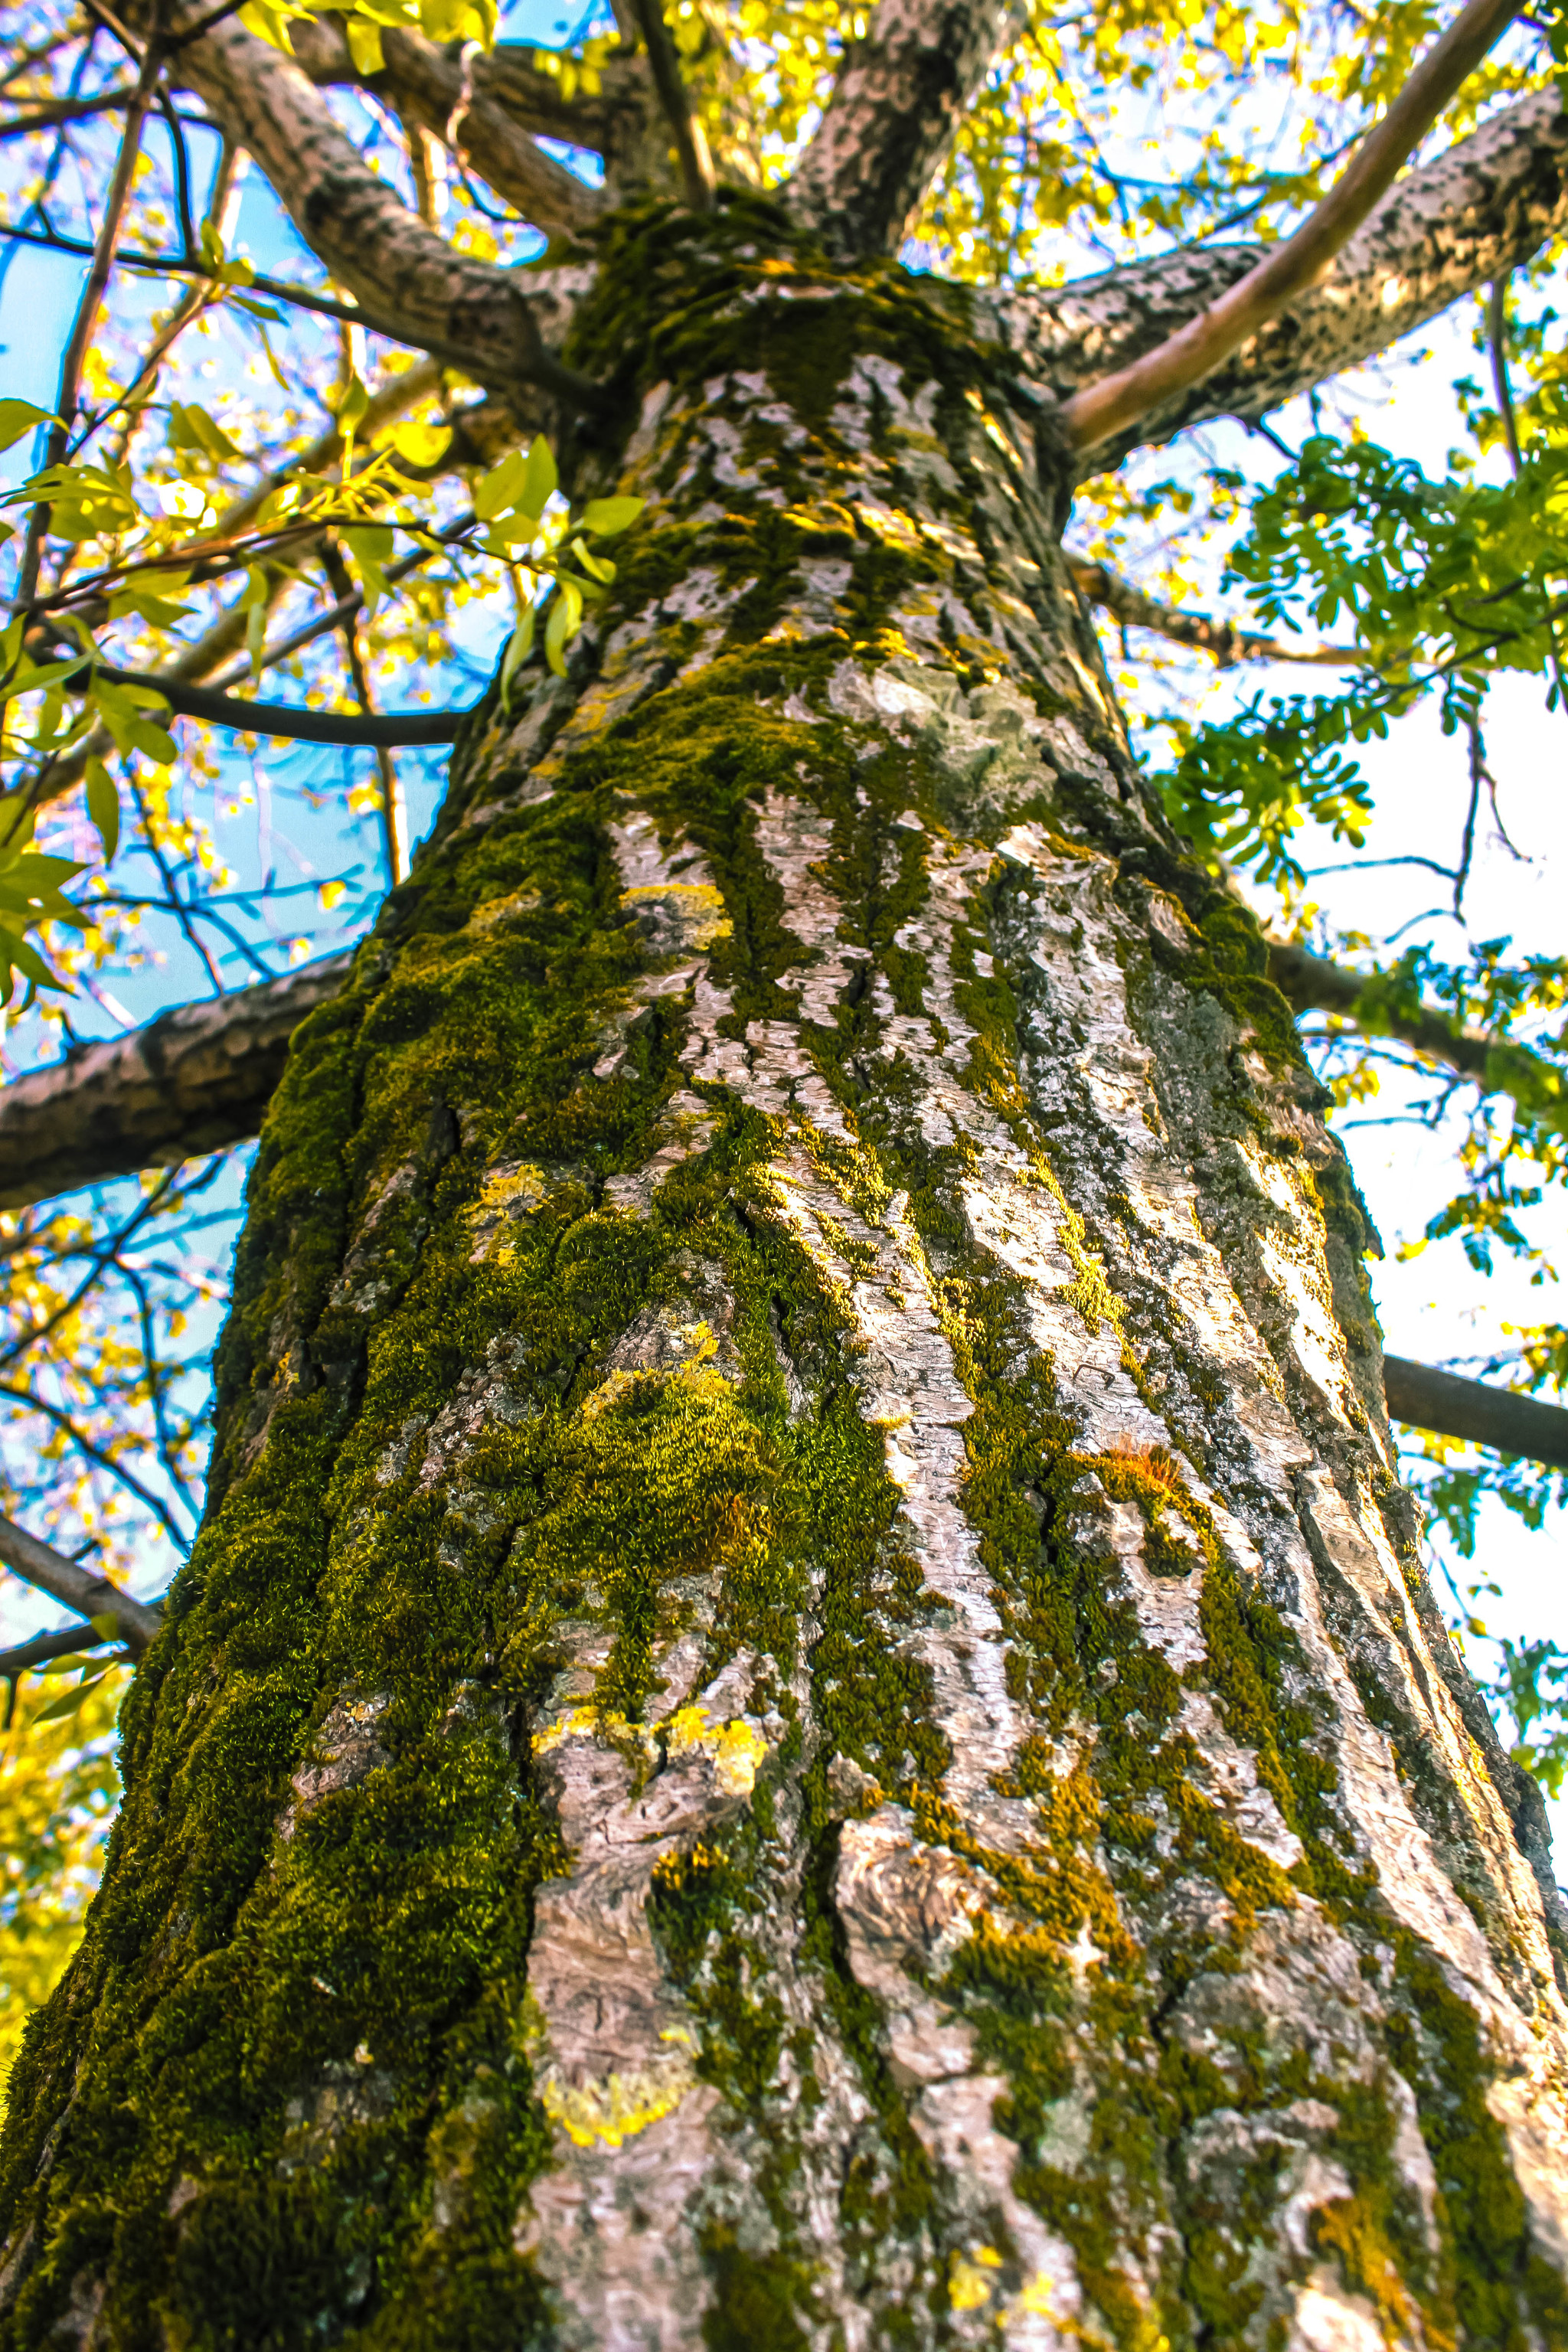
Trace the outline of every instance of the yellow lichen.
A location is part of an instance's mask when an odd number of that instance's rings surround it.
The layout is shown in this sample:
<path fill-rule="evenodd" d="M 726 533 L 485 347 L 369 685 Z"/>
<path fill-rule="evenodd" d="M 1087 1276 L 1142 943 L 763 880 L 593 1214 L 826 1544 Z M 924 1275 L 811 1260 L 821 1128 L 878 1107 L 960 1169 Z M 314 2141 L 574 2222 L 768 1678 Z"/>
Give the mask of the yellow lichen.
<path fill-rule="evenodd" d="M 729 1795 L 750 1795 L 753 1790 L 757 1766 L 768 1752 L 768 1742 L 755 1727 L 742 1717 L 721 1725 L 713 1724 L 703 1707 L 694 1705 L 677 1711 L 661 1727 L 668 1754 L 673 1756 L 699 1749 L 713 1761 L 720 1789 Z"/>
<path fill-rule="evenodd" d="M 978 2309 L 989 2300 L 995 2281 L 986 2273 L 1002 2267 L 1002 2258 L 995 2249 L 987 2244 L 974 2250 L 972 2257 L 955 2253 L 952 2259 L 949 2284 L 950 2302 L 953 2310 L 959 2312 Z"/>
<path fill-rule="evenodd" d="M 654 935 L 650 943 L 660 952 L 705 951 L 731 934 L 732 929 L 721 892 L 711 885 L 669 883 L 631 887 L 621 893 L 621 905 Z"/>
<path fill-rule="evenodd" d="M 577 2147 L 587 2148 L 599 2145 L 613 2150 L 675 2110 L 696 2081 L 688 2032 L 679 2028 L 666 2031 L 660 2038 L 667 2042 L 687 2043 L 667 2064 L 650 2066 L 576 2085 L 565 2085 L 556 2074 L 548 2075 L 540 2084 L 539 2096 L 545 2112 Z"/>

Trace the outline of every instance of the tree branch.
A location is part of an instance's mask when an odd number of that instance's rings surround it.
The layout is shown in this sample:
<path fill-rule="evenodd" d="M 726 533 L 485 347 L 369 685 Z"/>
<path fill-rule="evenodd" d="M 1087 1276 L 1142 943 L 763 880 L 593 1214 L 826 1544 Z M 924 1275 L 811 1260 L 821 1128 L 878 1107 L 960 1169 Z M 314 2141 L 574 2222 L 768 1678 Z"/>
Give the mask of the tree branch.
<path fill-rule="evenodd" d="M 26 1581 L 46 1591 L 87 1620 L 96 1616 L 113 1618 L 127 1645 L 140 1654 L 162 1629 L 161 1612 L 131 1598 L 106 1579 L 93 1575 L 5 1518 L 0 1517 L 0 1560 Z"/>
<path fill-rule="evenodd" d="M 352 959 L 344 952 L 216 999 L 174 1008 L 123 1037 L 75 1047 L 64 1060 L 11 1081 L 0 1092 L 0 1208 L 16 1209 L 65 1192 L 225 1148 L 255 1136 L 283 1067 L 289 1035 L 310 1011 L 336 995 L 346 979 Z"/>
<path fill-rule="evenodd" d="M 367 87 L 400 114 L 426 103 L 437 107 L 450 92 L 447 117 L 460 102 L 465 64 L 462 44 L 437 45 L 417 35 L 389 26 L 383 29 L 384 69 L 371 76 L 360 73 L 332 16 L 297 20 L 289 34 L 296 61 L 317 87 Z M 466 59 L 472 102 L 485 101 L 504 114 L 510 130 L 602 152 L 608 141 L 615 105 L 602 93 L 564 95 L 563 81 L 532 64 L 533 50 L 526 46 L 501 42 Z M 476 152 L 475 168 L 484 172 Z"/>
<path fill-rule="evenodd" d="M 1168 605 L 1150 596 L 1108 565 L 1064 550 L 1064 557 L 1073 583 L 1086 601 L 1109 612 L 1121 624 L 1149 629 L 1178 643 L 1210 655 L 1222 668 L 1243 661 L 1270 659 L 1342 668 L 1359 666 L 1363 658 L 1354 648 L 1309 645 L 1246 631 L 1235 625 Z"/>
<path fill-rule="evenodd" d="M 340 955 L 224 997 L 174 1009 L 121 1039 L 79 1048 L 67 1059 L 13 1081 L 0 1092 L 0 1209 L 12 1209 L 78 1186 L 190 1158 L 254 1135 L 281 1066 L 287 1037 L 306 1013 L 342 986 L 349 959 Z M 1530 1048 L 1493 1038 L 1431 1007 L 1410 1011 L 1375 975 L 1360 972 L 1288 942 L 1269 941 L 1268 975 L 1298 1013 L 1320 1009 L 1352 1021 L 1369 1034 L 1395 1036 L 1420 1054 L 1477 1081 L 1563 1115 L 1564 1089 L 1557 1070 Z M 334 608 L 313 625 L 332 626 L 342 617 Z"/>
<path fill-rule="evenodd" d="M 1460 1377 L 1395 1356 L 1384 1356 L 1385 1396 L 1390 1420 L 1562 1470 L 1568 1470 L 1568 1411 L 1515 1391 Z"/>
<path fill-rule="evenodd" d="M 451 743 L 466 713 L 462 710 L 393 711 L 377 715 L 333 713 L 231 695 L 211 688 L 184 685 L 162 673 L 128 670 L 100 664 L 95 674 L 109 683 L 154 688 L 174 714 L 242 731 L 280 739 L 354 747 Z"/>
<path fill-rule="evenodd" d="M 109 1635 L 85 1625 L 41 1634 L 0 1653 L 0 1679 L 11 1680 L 14 1693 L 16 1676 L 59 1658 L 111 1646 L 121 1639 L 118 1632 Z M 11 1727 L 8 1715 L 5 1728 Z"/>
<path fill-rule="evenodd" d="M 0 1208 L 14 1209 L 68 1190 L 185 1159 L 247 1139 L 257 1132 L 283 1069 L 289 1036 L 307 1013 L 339 992 L 353 960 L 346 952 L 216 1000 L 174 1009 L 136 1033 L 77 1050 L 68 1059 L 16 1079 L 0 1093 Z M 1568 1469 L 1568 1411 L 1391 1357 L 1385 1362 L 1388 1410 L 1395 1420 Z M 0 1519 L 0 1559 L 85 1615 L 115 1612 L 122 1623 L 127 1608 L 156 1622 L 157 1617 Z"/>
<path fill-rule="evenodd" d="M 1520 0 L 1469 0 L 1460 15 L 1419 61 L 1383 120 L 1363 140 L 1340 180 L 1295 232 L 1216 300 L 1154 350 L 1075 395 L 1063 408 L 1060 425 L 1071 445 L 1084 450 L 1110 438 L 1211 374 L 1228 355 L 1297 297 L 1322 280 L 1336 255 L 1385 193 L 1442 111 L 1514 18 Z"/>
<path fill-rule="evenodd" d="M 879 0 L 867 37 L 848 49 L 819 126 L 781 195 L 793 213 L 816 226 L 832 247 L 853 253 L 895 250 L 952 147 L 961 119 L 1008 31 L 1015 11 L 1011 0 Z"/>
<path fill-rule="evenodd" d="M 496 77 L 484 73 L 487 58 L 466 59 L 411 31 L 386 27 L 382 36 L 384 70 L 368 77 L 355 70 L 337 17 L 299 20 L 290 33 L 296 62 L 314 85 L 344 84 L 366 88 L 392 106 L 404 121 L 440 140 L 509 204 L 548 236 L 575 236 L 593 225 L 605 210 L 605 198 L 546 152 L 489 89 Z"/>
<path fill-rule="evenodd" d="M 1303 391 L 1368 360 L 1499 275 L 1517 267 L 1568 226 L 1568 117 L 1555 84 L 1505 109 L 1432 163 L 1401 179 L 1341 252 L 1328 278 L 1272 319 L 1203 383 L 1173 395 L 1079 461 L 1083 474 L 1108 470 L 1134 445 L 1163 443 L 1186 427 L 1228 415 L 1253 421 Z M 1263 255 L 1258 246 L 1198 246 L 1054 289 L 1000 289 L 975 297 L 975 324 L 1008 346 L 1042 405 L 1059 402 L 1155 348 L 1241 279 Z"/>
<path fill-rule="evenodd" d="M 229 20 L 180 52 L 179 77 L 196 91 L 225 132 L 251 153 L 307 242 L 333 278 L 352 293 L 367 325 L 454 364 L 503 395 L 521 383 L 538 383 L 574 405 L 593 406 L 599 392 L 545 351 L 537 320 L 512 273 L 459 254 L 421 221 L 364 160 L 333 121 L 319 93 L 300 68 Z"/>
<path fill-rule="evenodd" d="M 1298 1013 L 1317 1009 L 1352 1021 L 1365 1035 L 1395 1037 L 1425 1058 L 1443 1064 L 1488 1090 L 1509 1094 L 1522 1115 L 1554 1133 L 1568 1132 L 1568 1086 L 1558 1067 L 1527 1045 L 1464 1024 L 1438 1008 L 1408 1003 L 1384 974 L 1361 972 L 1316 955 L 1296 944 L 1268 940 L 1268 976 Z"/>
<path fill-rule="evenodd" d="M 57 100 L 0 122 L 0 143 L 126 105 L 135 94 L 135 85 L 123 85 L 91 97 Z"/>
<path fill-rule="evenodd" d="M 650 71 L 662 110 L 677 149 L 686 204 L 694 212 L 709 212 L 714 205 L 715 180 L 712 162 L 703 127 L 692 112 L 676 48 L 659 0 L 632 0 L 633 10 L 646 47 Z"/>

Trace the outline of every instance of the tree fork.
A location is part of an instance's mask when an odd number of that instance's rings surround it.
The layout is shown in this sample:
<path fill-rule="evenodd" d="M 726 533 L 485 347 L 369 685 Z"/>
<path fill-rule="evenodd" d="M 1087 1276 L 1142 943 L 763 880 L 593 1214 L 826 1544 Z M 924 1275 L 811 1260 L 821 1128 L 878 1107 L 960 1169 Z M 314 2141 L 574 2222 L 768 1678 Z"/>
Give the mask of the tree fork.
<path fill-rule="evenodd" d="M 654 502 L 570 668 L 466 727 L 443 816 L 342 990 L 300 1026 L 262 1138 L 223 1349 L 209 1516 L 125 1709 L 123 1812 L 81 1950 L 17 2063 L 5 2152 L 1 2344 L 255 2341 L 416 2345 L 685 2346 L 1235 2341 L 1373 2344 L 1383 2310 L 1415 2341 L 1561 2341 L 1564 2325 L 1563 1926 L 1533 1787 L 1502 1753 L 1423 1585 L 1384 1425 L 1358 1201 L 1248 915 L 1183 857 L 1148 799 L 1054 534 L 1063 484 L 1038 470 L 1031 423 L 938 289 L 797 253 L 767 207 L 618 223 L 573 356 L 592 372 L 613 340 L 638 371 L 616 486 Z"/>

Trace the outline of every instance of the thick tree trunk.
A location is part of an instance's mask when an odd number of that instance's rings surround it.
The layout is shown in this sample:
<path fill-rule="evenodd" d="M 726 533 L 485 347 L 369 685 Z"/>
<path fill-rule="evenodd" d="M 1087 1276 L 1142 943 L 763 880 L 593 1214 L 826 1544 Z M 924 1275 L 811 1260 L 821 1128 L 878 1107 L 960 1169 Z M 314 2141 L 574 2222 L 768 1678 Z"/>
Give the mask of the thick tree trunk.
<path fill-rule="evenodd" d="M 596 638 L 461 745 L 443 819 L 337 1000 L 305 1022 L 263 1138 L 226 1342 L 210 1516 L 127 1708 L 125 1803 L 84 1948 L 17 2066 L 6 2147 L 4 2344 L 138 2347 L 1546 2347 L 1568 2342 L 1563 1938 L 1537 1798 L 1503 1754 L 1439 1624 L 1392 1470 L 1358 1198 L 1247 918 L 1179 856 L 1145 794 L 1057 545 L 1061 483 L 957 301 L 888 268 L 834 275 L 761 207 L 620 229 L 574 358 L 626 361 L 627 416 L 579 468 L 651 498 Z"/>

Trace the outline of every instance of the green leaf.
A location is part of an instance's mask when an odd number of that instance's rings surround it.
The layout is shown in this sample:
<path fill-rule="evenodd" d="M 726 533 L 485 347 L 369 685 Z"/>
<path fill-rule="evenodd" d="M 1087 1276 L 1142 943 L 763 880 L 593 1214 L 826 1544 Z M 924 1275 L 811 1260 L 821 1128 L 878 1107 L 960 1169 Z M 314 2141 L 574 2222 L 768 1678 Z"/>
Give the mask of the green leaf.
<path fill-rule="evenodd" d="M 112 861 L 118 845 L 120 824 L 120 805 L 117 789 L 102 761 L 95 757 L 88 761 L 86 776 L 86 798 L 89 816 L 100 836 L 105 865 Z"/>
<path fill-rule="evenodd" d="M 550 667 L 557 676 L 565 677 L 563 649 L 580 627 L 582 614 L 581 590 L 569 578 L 558 580 L 556 593 L 551 605 L 545 635 L 545 655 Z"/>
<path fill-rule="evenodd" d="M 0 450 L 9 448 L 26 433 L 40 424 L 58 422 L 52 413 L 45 411 L 26 400 L 16 398 L 0 399 Z"/>
<path fill-rule="evenodd" d="M 628 497 L 612 497 L 590 500 L 584 509 L 581 520 L 583 529 L 599 537 L 610 537 L 624 531 L 641 515 L 647 503 L 644 499 Z"/>
<path fill-rule="evenodd" d="M 475 488 L 473 499 L 476 515 L 481 521 L 489 521 L 509 509 L 513 504 L 525 470 L 525 461 L 521 451 L 510 451 L 484 475 Z"/>
<path fill-rule="evenodd" d="M 346 440 L 353 436 L 368 410 L 370 394 L 356 371 L 351 375 L 350 382 L 337 405 L 336 419 L 340 432 Z"/>
<path fill-rule="evenodd" d="M 98 1688 L 107 1676 L 101 1673 L 81 1683 L 39 1710 L 33 1719 L 37 1724 L 56 1719 L 73 1714 L 90 1693 Z"/>
<path fill-rule="evenodd" d="M 100 1663 L 89 1654 L 78 1652 L 70 1654 L 45 1662 L 34 1670 L 41 1675 L 51 1675 L 71 1673 L 86 1673 Z"/>
<path fill-rule="evenodd" d="M 511 687 L 517 670 L 530 656 L 533 648 L 536 628 L 536 609 L 531 601 L 524 606 L 503 656 L 500 680 L 500 694 L 503 712 L 510 713 Z"/>

